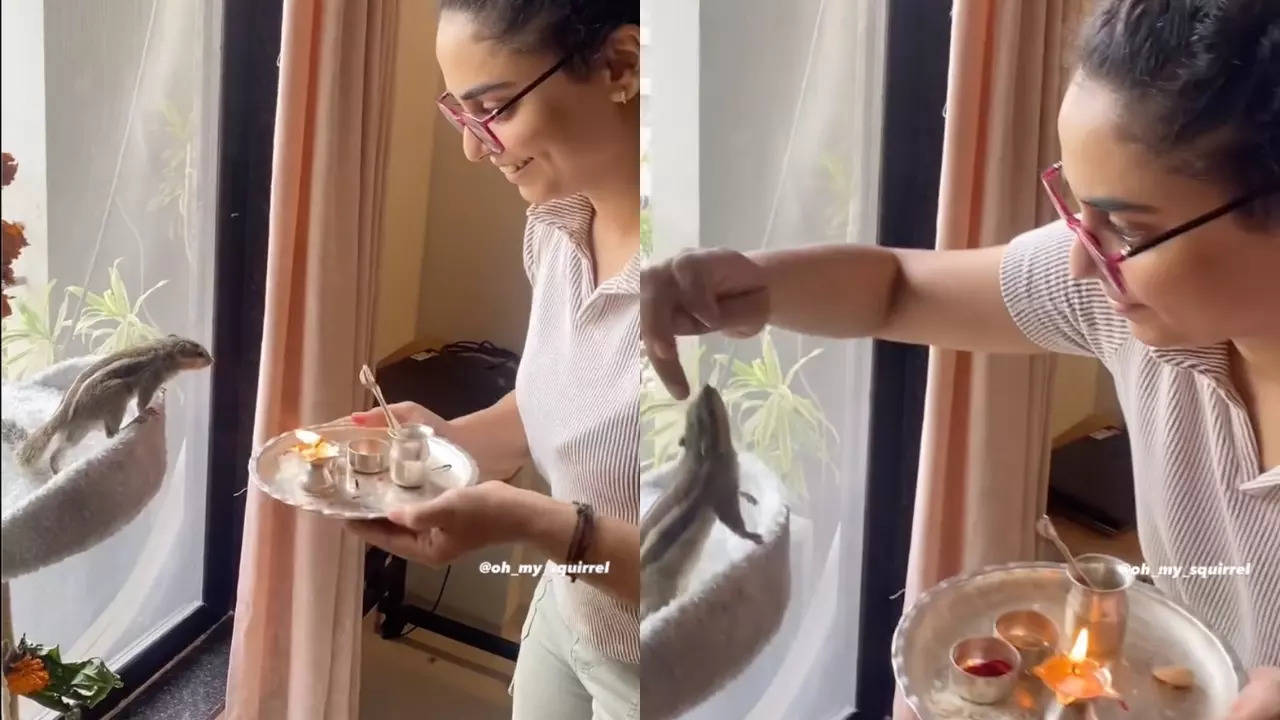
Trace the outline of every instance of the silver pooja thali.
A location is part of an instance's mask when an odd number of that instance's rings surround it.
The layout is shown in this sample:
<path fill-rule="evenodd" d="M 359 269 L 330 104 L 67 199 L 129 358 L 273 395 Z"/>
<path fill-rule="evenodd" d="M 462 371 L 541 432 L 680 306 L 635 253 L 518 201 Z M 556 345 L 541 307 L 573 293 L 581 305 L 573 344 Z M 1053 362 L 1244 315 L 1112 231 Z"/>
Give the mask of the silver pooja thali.
<path fill-rule="evenodd" d="M 382 519 L 391 508 L 431 499 L 451 488 L 477 484 L 478 470 L 474 459 L 457 445 L 436 435 L 429 439 L 430 455 L 421 487 L 404 487 L 393 483 L 387 466 L 377 473 L 360 473 L 348 468 L 346 448 L 352 443 L 367 440 L 389 440 L 387 428 L 370 428 L 346 424 L 330 424 L 303 429 L 317 434 L 339 447 L 337 454 L 327 463 L 323 474 L 294 451 L 299 442 L 294 430 L 279 435 L 254 452 L 249 463 L 250 478 L 259 489 L 277 500 L 301 509 L 340 519 Z"/>
<path fill-rule="evenodd" d="M 1062 563 L 1028 562 L 988 567 L 971 574 L 950 579 L 932 588 L 902 615 L 894 636 L 891 655 L 894 673 L 903 697 L 922 720 L 986 720 L 1090 717 L 1099 719 L 1162 720 L 1223 717 L 1245 683 L 1244 669 L 1230 647 L 1207 626 L 1149 584 L 1135 582 L 1128 591 L 1129 614 L 1122 659 L 1111 667 L 1112 682 L 1128 704 L 1127 711 L 1114 701 L 1103 699 L 1062 708 L 1037 676 L 1023 672 L 1012 694 L 993 706 L 970 703 L 957 696 L 949 683 L 951 645 L 965 637 L 993 635 L 995 618 L 1011 610 L 1036 610 L 1063 627 L 1070 582 Z M 1192 670 L 1194 686 L 1184 689 L 1170 687 L 1153 678 L 1152 669 L 1163 666 L 1182 666 Z"/>

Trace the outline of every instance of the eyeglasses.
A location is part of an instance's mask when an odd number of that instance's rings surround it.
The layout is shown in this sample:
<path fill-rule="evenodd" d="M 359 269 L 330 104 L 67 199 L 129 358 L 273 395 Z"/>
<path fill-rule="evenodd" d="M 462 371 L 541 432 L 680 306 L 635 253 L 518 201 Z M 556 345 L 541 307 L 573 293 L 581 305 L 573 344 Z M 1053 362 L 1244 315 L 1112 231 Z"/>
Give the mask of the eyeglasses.
<path fill-rule="evenodd" d="M 572 54 L 562 57 L 558 62 L 527 85 L 509 100 L 483 117 L 478 117 L 466 111 L 459 100 L 451 93 L 446 91 L 437 98 L 437 105 L 441 112 L 459 132 L 471 132 L 490 154 L 500 154 L 505 151 L 505 146 L 490 127 L 492 122 L 535 88 L 557 72 L 572 58 Z"/>
<path fill-rule="evenodd" d="M 1113 290 L 1123 296 L 1126 288 L 1120 269 L 1120 263 L 1165 242 L 1206 224 L 1254 201 L 1279 191 L 1280 187 L 1272 187 L 1249 193 L 1160 234 L 1137 244 L 1114 232 L 1104 237 L 1110 246 L 1119 245 L 1120 249 L 1109 249 L 1097 233 L 1091 231 L 1082 223 L 1077 212 L 1073 211 L 1064 198 L 1070 195 L 1062 176 L 1062 162 L 1057 162 L 1041 173 L 1041 181 L 1059 215 L 1069 228 L 1074 232 Z"/>

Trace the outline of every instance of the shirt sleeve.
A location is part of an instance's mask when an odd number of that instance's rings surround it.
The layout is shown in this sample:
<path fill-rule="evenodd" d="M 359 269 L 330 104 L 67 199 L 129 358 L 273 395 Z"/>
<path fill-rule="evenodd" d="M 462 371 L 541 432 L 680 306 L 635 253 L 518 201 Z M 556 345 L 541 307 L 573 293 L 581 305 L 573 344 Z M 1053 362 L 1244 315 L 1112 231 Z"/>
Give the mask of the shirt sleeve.
<path fill-rule="evenodd" d="M 1051 351 L 1097 357 L 1105 360 L 1130 337 L 1127 321 L 1114 312 L 1099 282 L 1095 279 L 1075 280 L 1070 276 L 1070 252 L 1075 239 L 1074 233 L 1060 221 L 1028 232 L 1016 238 L 1008 245 L 1001 262 L 1000 277 L 1002 297 L 1014 322 L 1031 341 Z"/>

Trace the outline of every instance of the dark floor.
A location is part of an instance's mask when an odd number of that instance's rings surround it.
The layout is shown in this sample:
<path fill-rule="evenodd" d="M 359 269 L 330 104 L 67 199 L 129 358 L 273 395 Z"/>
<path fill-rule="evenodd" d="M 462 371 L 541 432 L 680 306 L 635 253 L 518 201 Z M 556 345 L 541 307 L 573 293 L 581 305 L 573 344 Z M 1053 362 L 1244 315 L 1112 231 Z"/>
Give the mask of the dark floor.
<path fill-rule="evenodd" d="M 227 671 L 232 632 L 232 618 L 227 616 L 203 639 L 136 696 L 110 716 L 110 720 L 209 720 L 221 712 L 225 696 Z"/>

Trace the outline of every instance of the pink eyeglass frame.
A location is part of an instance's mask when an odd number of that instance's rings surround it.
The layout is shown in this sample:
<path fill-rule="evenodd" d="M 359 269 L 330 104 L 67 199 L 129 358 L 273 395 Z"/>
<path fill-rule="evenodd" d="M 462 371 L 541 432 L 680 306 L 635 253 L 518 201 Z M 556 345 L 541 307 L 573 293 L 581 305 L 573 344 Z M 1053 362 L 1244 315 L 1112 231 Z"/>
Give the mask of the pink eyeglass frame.
<path fill-rule="evenodd" d="M 1123 296 L 1126 288 L 1120 269 L 1120 263 L 1139 254 L 1199 227 L 1257 200 L 1280 191 L 1280 187 L 1264 186 L 1252 192 L 1246 193 L 1229 202 L 1211 210 L 1145 241 L 1139 246 L 1125 248 L 1122 252 L 1107 253 L 1095 235 L 1085 227 L 1078 217 L 1070 211 L 1062 197 L 1055 188 L 1055 183 L 1062 175 L 1062 163 L 1058 161 L 1042 172 L 1041 181 L 1060 217 L 1075 234 L 1113 289 Z"/>
<path fill-rule="evenodd" d="M 1054 186 L 1056 180 L 1062 176 L 1062 162 L 1056 162 L 1041 173 L 1041 181 L 1055 209 L 1068 228 L 1071 229 L 1114 290 L 1124 296 L 1125 286 L 1119 265 L 1128 256 L 1121 252 L 1110 254 L 1105 251 L 1096 236 L 1084 226 L 1079 217 L 1072 213 Z"/>
<path fill-rule="evenodd" d="M 453 94 L 446 90 L 436 99 L 437 107 L 458 131 L 464 133 L 468 131 L 481 143 L 490 154 L 499 155 L 505 151 L 505 146 L 490 127 L 490 124 L 517 102 L 558 71 L 574 56 L 570 54 L 563 57 L 554 65 L 527 85 L 509 100 L 481 118 L 466 112 Z"/>

